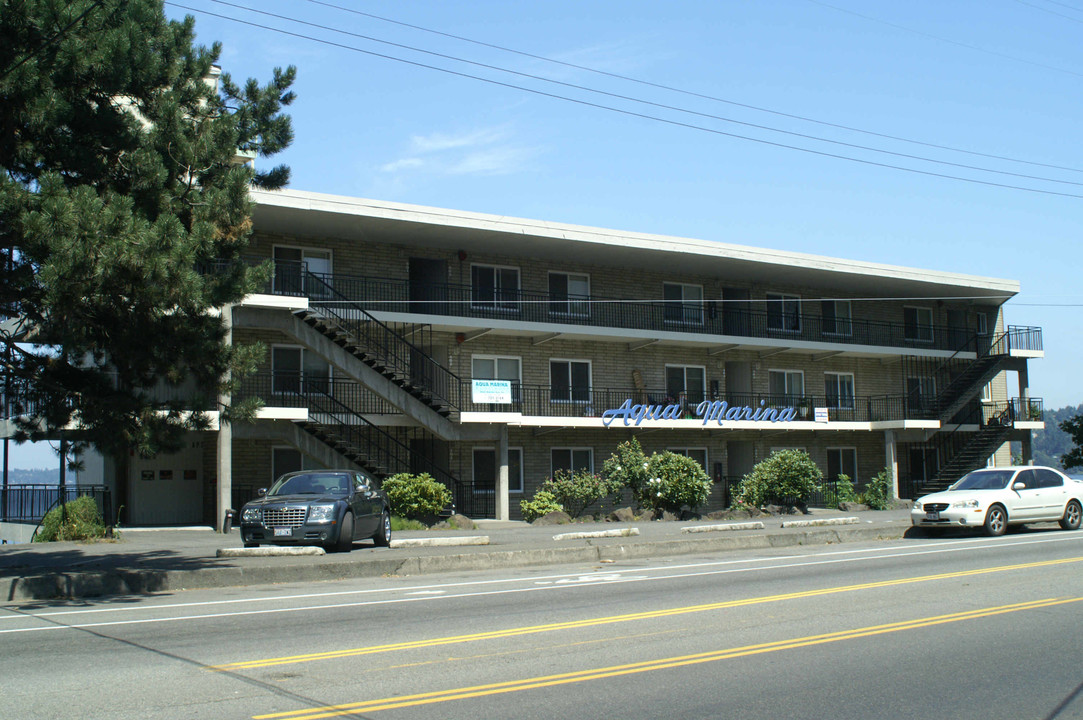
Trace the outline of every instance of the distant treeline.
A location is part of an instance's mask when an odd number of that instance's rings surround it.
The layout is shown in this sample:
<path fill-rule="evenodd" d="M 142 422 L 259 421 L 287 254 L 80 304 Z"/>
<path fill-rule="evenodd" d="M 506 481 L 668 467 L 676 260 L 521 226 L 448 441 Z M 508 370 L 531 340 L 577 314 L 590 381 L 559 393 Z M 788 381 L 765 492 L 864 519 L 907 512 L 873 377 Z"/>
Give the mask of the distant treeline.
<path fill-rule="evenodd" d="M 59 484 L 59 468 L 52 468 L 50 469 L 42 468 L 40 469 L 9 469 L 8 474 L 8 484 Z M 68 472 L 68 481 L 74 481 L 74 473 Z"/>
<path fill-rule="evenodd" d="M 1068 406 L 1055 410 L 1046 409 L 1044 418 L 1045 422 L 1045 429 L 1033 432 L 1033 440 L 1034 460 L 1035 464 L 1061 468 L 1060 457 L 1072 448 L 1073 444 L 1069 435 L 1059 428 L 1059 424 L 1063 421 L 1075 416 L 1083 414 L 1083 404 L 1074 407 Z"/>

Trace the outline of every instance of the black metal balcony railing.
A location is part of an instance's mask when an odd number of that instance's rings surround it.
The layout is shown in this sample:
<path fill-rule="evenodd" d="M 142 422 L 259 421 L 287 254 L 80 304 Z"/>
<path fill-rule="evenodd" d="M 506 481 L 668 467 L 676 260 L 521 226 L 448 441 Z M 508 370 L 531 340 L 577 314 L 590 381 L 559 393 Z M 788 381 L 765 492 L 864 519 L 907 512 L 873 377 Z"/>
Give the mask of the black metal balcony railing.
<path fill-rule="evenodd" d="M 117 520 L 113 515 L 110 489 L 105 485 L 66 485 L 62 490 L 59 485 L 37 484 L 10 484 L 0 489 L 0 520 L 12 522 L 40 522 L 48 511 L 62 502 L 68 503 L 82 496 L 89 496 L 94 499 L 107 526 Z"/>
<path fill-rule="evenodd" d="M 664 390 L 625 388 L 568 387 L 511 383 L 512 402 L 507 404 L 470 401 L 470 380 L 461 380 L 462 412 L 516 412 L 528 416 L 553 417 L 600 417 L 606 410 L 619 408 L 626 401 L 654 406 L 679 405 L 681 418 L 700 419 L 695 410 L 702 400 L 727 402 L 727 407 L 776 408 L 795 407 L 797 420 L 814 420 L 815 408 L 827 408 L 829 422 L 871 422 L 910 419 L 930 419 L 935 417 L 935 403 L 903 395 L 858 396 L 786 395 L 731 393 L 708 397 L 695 393 L 680 393 L 676 397 Z M 340 412 L 361 415 L 400 415 L 402 411 L 352 379 L 307 376 L 301 373 L 275 373 L 261 372 L 245 378 L 237 394 L 238 398 L 261 397 L 268 407 L 313 407 L 313 397 L 326 397 L 335 401 L 335 408 L 327 408 L 328 413 Z M 1015 400 L 1016 416 L 1022 417 L 1020 407 L 1026 407 L 1032 415 L 1041 409 L 1042 399 L 1031 398 L 1025 401 Z M 991 404 L 986 403 L 987 412 L 993 412 Z M 968 422 L 977 423 L 985 421 L 975 418 Z"/>
<path fill-rule="evenodd" d="M 600 296 L 562 296 L 504 288 L 480 288 L 458 284 L 421 284 L 402 279 L 308 272 L 302 263 L 277 262 L 268 293 L 306 297 L 315 302 L 334 299 L 352 301 L 371 311 L 519 321 L 664 332 L 669 331 L 806 342 L 945 350 L 976 349 L 978 340 L 969 328 L 821 316 L 813 313 L 780 312 L 776 309 L 753 309 L 748 303 L 732 304 L 709 300 L 699 302 L 630 300 Z M 1041 348 L 1040 328 L 1027 328 L 1031 332 L 1020 336 L 1016 347 Z"/>

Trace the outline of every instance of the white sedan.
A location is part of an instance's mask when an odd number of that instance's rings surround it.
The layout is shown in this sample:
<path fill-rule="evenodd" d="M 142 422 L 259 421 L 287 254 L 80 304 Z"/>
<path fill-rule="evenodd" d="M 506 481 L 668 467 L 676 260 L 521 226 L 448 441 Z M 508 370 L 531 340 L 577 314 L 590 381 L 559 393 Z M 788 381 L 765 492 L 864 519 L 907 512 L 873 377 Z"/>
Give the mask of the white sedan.
<path fill-rule="evenodd" d="M 912 526 L 923 528 L 983 528 L 988 535 L 1003 535 L 1008 526 L 1036 522 L 1058 521 L 1065 530 L 1078 530 L 1083 518 L 1083 482 L 1075 480 L 1052 468 L 1035 466 L 1015 466 L 976 470 L 966 475 L 944 491 L 917 498 L 911 510 Z"/>

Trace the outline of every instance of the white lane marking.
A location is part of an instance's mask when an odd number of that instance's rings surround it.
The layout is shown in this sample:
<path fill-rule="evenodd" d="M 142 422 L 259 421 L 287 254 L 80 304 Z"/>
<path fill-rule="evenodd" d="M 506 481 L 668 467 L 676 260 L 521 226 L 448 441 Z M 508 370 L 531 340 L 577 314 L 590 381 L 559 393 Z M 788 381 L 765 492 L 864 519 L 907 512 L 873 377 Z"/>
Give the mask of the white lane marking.
<path fill-rule="evenodd" d="M 446 594 L 446 590 L 419 590 L 419 591 L 404 593 L 408 596 L 437 595 L 442 595 Z"/>
<path fill-rule="evenodd" d="M 608 573 L 607 579 L 592 583 L 576 582 L 577 578 L 586 577 L 582 573 L 526 578 L 511 578 L 398 588 L 385 588 L 278 596 L 271 598 L 247 598 L 189 603 L 175 603 L 124 608 L 101 608 L 33 613 L 20 613 L 7 609 L 11 614 L 0 619 L 46 619 L 58 616 L 166 609 L 195 608 L 227 604 L 304 599 L 396 592 L 416 596 L 432 588 L 434 592 L 422 597 L 389 598 L 378 600 L 228 612 L 209 613 L 169 617 L 4 629 L 0 633 L 24 632 L 192 620 L 288 612 L 310 611 L 422 601 L 464 598 L 553 589 L 569 589 L 601 585 L 676 579 L 846 563 L 867 560 L 882 560 L 995 548 L 1083 540 L 1083 532 L 1068 537 L 1017 539 L 995 543 L 987 539 L 952 541 L 945 543 L 923 543 L 919 545 L 832 551 L 807 555 L 795 555 L 683 564 L 658 568 L 637 568 L 628 572 L 643 573 L 667 573 L 656 577 Z M 534 587 L 448 594 L 445 588 L 480 586 L 534 581 Z M 754 562 L 768 563 L 761 567 L 724 567 Z M 712 567 L 725 569 L 675 573 L 674 570 L 693 570 Z M 551 584 L 542 584 L 537 580 L 553 580 Z M 780 564 L 783 560 L 798 560 Z M 815 558 L 833 558 L 820 561 Z M 859 557 L 834 557 L 855 555 Z"/>

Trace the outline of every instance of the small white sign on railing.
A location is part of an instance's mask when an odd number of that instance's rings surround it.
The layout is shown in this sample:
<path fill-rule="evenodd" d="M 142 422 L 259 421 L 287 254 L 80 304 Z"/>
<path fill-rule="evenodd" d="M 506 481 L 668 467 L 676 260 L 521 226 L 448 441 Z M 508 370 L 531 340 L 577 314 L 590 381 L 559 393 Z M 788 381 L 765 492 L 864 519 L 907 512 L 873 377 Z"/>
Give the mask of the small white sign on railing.
<path fill-rule="evenodd" d="M 829 422 L 829 408 L 823 407 L 816 407 L 814 410 L 814 416 L 815 422 L 822 422 L 824 423 Z"/>
<path fill-rule="evenodd" d="M 472 379 L 472 402 L 480 404 L 512 404 L 512 394 L 511 381 L 503 380 L 486 380 Z"/>

